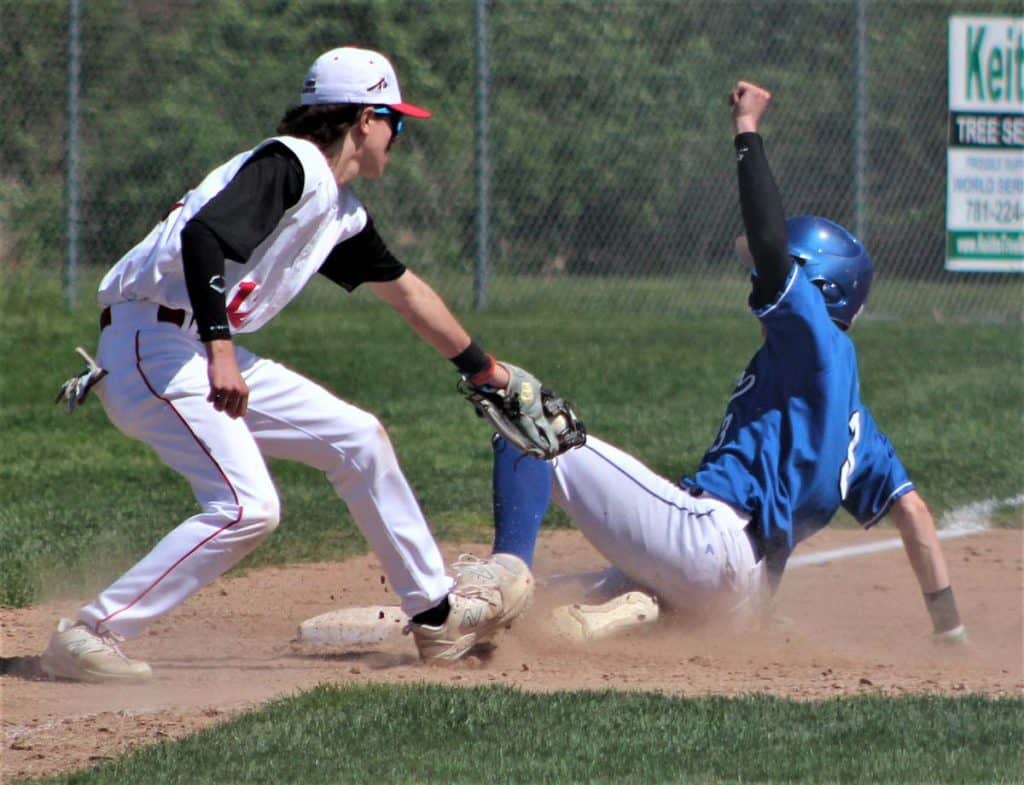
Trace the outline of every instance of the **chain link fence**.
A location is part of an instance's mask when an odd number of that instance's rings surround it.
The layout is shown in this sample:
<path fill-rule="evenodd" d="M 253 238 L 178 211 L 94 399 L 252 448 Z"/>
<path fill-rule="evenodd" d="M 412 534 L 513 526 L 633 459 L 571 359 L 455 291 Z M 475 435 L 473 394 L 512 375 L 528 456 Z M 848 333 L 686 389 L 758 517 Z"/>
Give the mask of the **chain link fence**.
<path fill-rule="evenodd" d="M 824 214 L 860 232 L 876 263 L 876 286 L 866 317 L 1021 321 L 1024 287 L 1020 275 L 953 273 L 944 270 L 947 114 L 947 20 L 959 7 L 939 0 L 479 0 L 313 2 L 158 0 L 0 0 L 0 58 L 6 78 L 0 88 L 0 265 L 67 271 L 70 298 L 91 302 L 94 278 L 143 236 L 176 198 L 219 162 L 269 136 L 286 108 L 296 103 L 304 71 L 320 51 L 350 42 L 380 49 L 393 57 L 407 98 L 435 110 L 434 120 L 414 122 L 395 148 L 387 177 L 355 185 L 396 255 L 431 281 L 455 308 L 511 308 L 547 299 L 567 312 L 627 309 L 677 315 L 743 311 L 746 279 L 732 256 L 733 239 L 741 231 L 726 93 L 738 77 L 758 81 L 777 95 L 763 131 L 788 214 Z M 973 2 L 969 12 L 1020 15 L 1019 2 Z"/>

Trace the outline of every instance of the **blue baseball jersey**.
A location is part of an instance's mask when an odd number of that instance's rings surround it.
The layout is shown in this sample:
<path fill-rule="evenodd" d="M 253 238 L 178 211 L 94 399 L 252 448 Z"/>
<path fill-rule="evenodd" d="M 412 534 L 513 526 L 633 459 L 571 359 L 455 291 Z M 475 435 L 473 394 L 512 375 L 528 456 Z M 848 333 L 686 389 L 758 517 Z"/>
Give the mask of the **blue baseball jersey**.
<path fill-rule="evenodd" d="M 914 487 L 888 438 L 878 429 L 868 408 L 860 401 L 857 359 L 852 341 L 831 321 L 821 294 L 795 263 L 777 300 L 753 311 L 765 328 L 765 341 L 741 376 L 733 392 L 717 438 L 705 454 L 695 476 L 681 480 L 684 487 L 701 489 L 747 512 L 758 525 L 766 553 L 784 559 L 797 543 L 827 525 L 841 504 L 866 528 L 881 519 L 894 501 Z"/>

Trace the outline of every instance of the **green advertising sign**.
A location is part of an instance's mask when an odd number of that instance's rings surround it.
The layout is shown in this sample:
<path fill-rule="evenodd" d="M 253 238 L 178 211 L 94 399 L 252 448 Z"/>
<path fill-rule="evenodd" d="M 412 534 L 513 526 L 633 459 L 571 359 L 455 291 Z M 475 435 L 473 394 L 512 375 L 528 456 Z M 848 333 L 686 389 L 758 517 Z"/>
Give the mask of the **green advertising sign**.
<path fill-rule="evenodd" d="M 946 268 L 952 270 L 994 272 L 1024 272 L 1024 17 L 956 16 L 949 19 L 949 130 L 947 154 L 947 243 Z"/>

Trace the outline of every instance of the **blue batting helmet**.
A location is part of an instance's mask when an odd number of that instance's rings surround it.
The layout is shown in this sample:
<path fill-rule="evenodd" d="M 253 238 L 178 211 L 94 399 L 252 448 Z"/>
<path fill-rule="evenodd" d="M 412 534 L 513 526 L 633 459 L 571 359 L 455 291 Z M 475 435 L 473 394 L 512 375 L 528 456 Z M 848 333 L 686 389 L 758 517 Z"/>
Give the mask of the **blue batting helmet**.
<path fill-rule="evenodd" d="M 870 257 L 858 239 L 843 227 L 827 219 L 816 216 L 797 216 L 787 220 L 786 225 L 789 253 L 803 268 L 808 279 L 821 290 L 830 316 L 844 330 L 849 328 L 867 300 L 873 275 Z"/>

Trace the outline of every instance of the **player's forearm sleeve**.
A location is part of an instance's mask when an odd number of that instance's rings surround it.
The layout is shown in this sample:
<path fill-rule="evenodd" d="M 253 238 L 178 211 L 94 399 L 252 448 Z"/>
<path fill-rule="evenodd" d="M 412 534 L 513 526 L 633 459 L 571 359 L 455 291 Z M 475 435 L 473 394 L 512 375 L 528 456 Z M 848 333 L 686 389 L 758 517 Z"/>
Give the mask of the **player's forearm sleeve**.
<path fill-rule="evenodd" d="M 298 202 L 303 190 L 304 174 L 301 165 L 293 152 L 279 142 L 273 142 L 257 151 L 222 190 L 201 208 L 182 231 L 182 256 L 186 285 L 201 341 L 230 338 L 231 333 L 225 307 L 225 260 L 230 259 L 234 263 L 244 263 L 254 251 L 273 231 L 287 211 Z"/>
<path fill-rule="evenodd" d="M 193 220 L 188 222 L 181 234 L 184 277 L 200 340 L 230 339 L 231 333 L 227 315 L 225 299 L 225 257 L 219 241 L 212 231 L 201 222 Z"/>
<path fill-rule="evenodd" d="M 763 292 L 775 294 L 783 288 L 792 263 L 788 254 L 784 211 L 781 197 L 769 166 L 761 137 L 756 133 L 740 133 L 734 140 L 737 158 L 740 204 L 749 248 L 754 259 L 758 279 L 757 285 Z"/>

